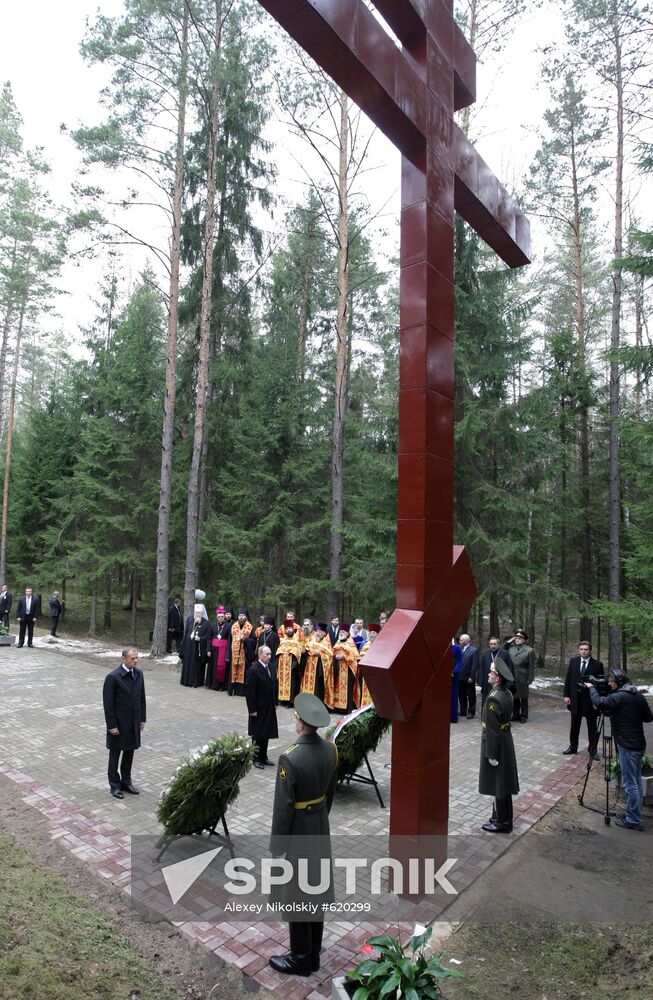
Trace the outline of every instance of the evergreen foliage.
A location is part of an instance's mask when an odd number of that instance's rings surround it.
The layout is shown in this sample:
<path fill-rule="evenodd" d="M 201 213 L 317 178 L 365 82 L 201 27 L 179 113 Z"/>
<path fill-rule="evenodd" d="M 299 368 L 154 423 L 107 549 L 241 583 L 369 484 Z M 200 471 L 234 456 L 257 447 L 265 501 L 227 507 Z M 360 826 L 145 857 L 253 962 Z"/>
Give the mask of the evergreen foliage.
<path fill-rule="evenodd" d="M 338 781 L 341 781 L 357 772 L 363 762 L 364 755 L 374 752 L 381 740 L 390 730 L 390 721 L 379 716 L 372 706 L 349 721 L 342 728 L 338 733 L 335 741 L 338 752 Z M 327 732 L 327 738 L 334 732 L 335 727 L 331 727 Z"/>
<path fill-rule="evenodd" d="M 189 835 L 201 833 L 214 827 L 219 818 L 236 799 L 239 793 L 239 782 L 251 768 L 257 747 L 248 738 L 236 733 L 230 733 L 212 740 L 200 750 L 186 752 L 167 787 L 163 792 L 157 810 L 157 818 L 168 835 Z"/>

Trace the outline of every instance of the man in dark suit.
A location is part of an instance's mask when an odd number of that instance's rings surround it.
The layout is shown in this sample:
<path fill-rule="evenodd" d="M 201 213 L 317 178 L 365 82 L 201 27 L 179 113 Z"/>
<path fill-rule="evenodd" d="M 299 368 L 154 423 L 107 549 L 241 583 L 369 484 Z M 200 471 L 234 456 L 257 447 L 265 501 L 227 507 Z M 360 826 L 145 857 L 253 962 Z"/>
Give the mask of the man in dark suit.
<path fill-rule="evenodd" d="M 339 617 L 334 616 L 327 628 L 327 634 L 333 648 L 339 639 L 340 625 Z"/>
<path fill-rule="evenodd" d="M 510 661 L 509 654 L 505 650 L 501 648 L 501 640 L 497 637 L 490 637 L 487 650 L 481 655 L 479 681 L 481 685 L 482 704 L 484 704 L 490 690 L 488 675 L 492 666 L 498 658 L 502 659 L 506 664 L 510 666 Z"/>
<path fill-rule="evenodd" d="M 16 616 L 19 623 L 19 639 L 18 646 L 23 648 L 26 630 L 28 639 L 28 647 L 33 647 L 33 634 L 34 626 L 40 615 L 39 599 L 34 595 L 31 587 L 27 587 L 24 595 L 19 598 L 17 603 Z"/>
<path fill-rule="evenodd" d="M 49 599 L 49 603 L 52 627 L 51 628 L 51 635 L 56 636 L 57 627 L 62 608 L 59 598 L 59 592 L 55 591 Z"/>
<path fill-rule="evenodd" d="M 9 616 L 13 599 L 13 595 L 8 589 L 7 585 L 3 584 L 0 590 L 0 619 L 5 627 L 9 630 Z"/>
<path fill-rule="evenodd" d="M 479 648 L 472 644 L 469 634 L 462 634 L 459 641 L 461 648 L 461 666 L 458 678 L 458 692 L 460 717 L 470 719 L 474 718 L 476 709 L 476 682 L 479 665 Z"/>
<path fill-rule="evenodd" d="M 269 646 L 263 645 L 258 649 L 258 660 L 250 665 L 245 678 L 245 696 L 249 713 L 248 732 L 258 747 L 258 754 L 253 766 L 262 769 L 266 765 L 274 765 L 268 757 L 268 740 L 279 738 L 275 705 L 275 676 L 270 664 L 272 653 Z"/>
<path fill-rule="evenodd" d="M 175 641 L 177 653 L 181 656 L 181 646 L 184 633 L 184 621 L 180 606 L 182 600 L 176 596 L 168 608 L 167 629 L 167 640 L 166 649 L 167 653 L 171 653 L 173 638 Z"/>
<path fill-rule="evenodd" d="M 597 748 L 598 739 L 597 726 L 598 713 L 592 704 L 589 692 L 585 685 L 589 676 L 604 676 L 603 664 L 591 656 L 592 644 L 582 639 L 578 645 L 579 655 L 571 658 L 568 664 L 564 687 L 564 701 L 571 714 L 569 744 L 563 752 L 564 756 L 578 753 L 578 744 L 582 718 L 586 719 L 588 738 L 588 752 L 595 761 L 599 759 Z"/>
<path fill-rule="evenodd" d="M 132 784 L 132 767 L 134 752 L 141 744 L 141 733 L 146 723 L 146 704 L 143 672 L 137 668 L 138 652 L 134 647 L 123 650 L 121 664 L 104 679 L 103 700 L 107 731 L 106 744 L 109 752 L 108 778 L 112 797 L 123 800 L 125 792 L 137 796 L 140 790 Z"/>

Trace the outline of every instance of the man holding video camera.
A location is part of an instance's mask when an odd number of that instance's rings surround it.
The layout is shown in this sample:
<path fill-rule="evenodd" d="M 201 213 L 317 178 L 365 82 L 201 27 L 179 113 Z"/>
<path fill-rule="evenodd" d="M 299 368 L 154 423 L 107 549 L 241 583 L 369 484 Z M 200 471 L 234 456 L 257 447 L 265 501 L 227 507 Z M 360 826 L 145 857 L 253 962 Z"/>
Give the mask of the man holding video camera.
<path fill-rule="evenodd" d="M 616 667 L 609 671 L 608 682 L 610 694 L 601 697 L 595 685 L 586 682 L 593 705 L 611 718 L 612 731 L 618 751 L 622 785 L 626 796 L 626 814 L 615 819 L 616 825 L 630 830 L 642 830 L 643 789 L 642 784 L 642 760 L 646 745 L 643 723 L 653 721 L 653 714 L 646 699 L 631 682 L 626 673 Z"/>

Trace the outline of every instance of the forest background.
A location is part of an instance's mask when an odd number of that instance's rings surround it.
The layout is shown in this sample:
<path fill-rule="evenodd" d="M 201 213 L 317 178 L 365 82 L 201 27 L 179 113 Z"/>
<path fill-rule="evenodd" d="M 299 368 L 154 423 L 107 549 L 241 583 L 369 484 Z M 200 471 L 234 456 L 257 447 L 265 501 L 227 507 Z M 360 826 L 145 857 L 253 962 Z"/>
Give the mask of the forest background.
<path fill-rule="evenodd" d="M 106 84 L 94 120 L 64 125 L 82 160 L 66 204 L 49 196 L 47 150 L 28 148 L 9 79 L 0 94 L 0 402 L 3 488 L 0 576 L 18 593 L 29 582 L 45 597 L 57 588 L 66 598 L 68 626 L 143 642 L 153 628 L 153 653 L 164 653 L 167 600 L 181 593 L 188 609 L 196 584 L 218 601 L 264 613 L 374 618 L 394 606 L 398 356 L 398 231 L 374 154 L 376 136 L 357 110 L 288 40 L 254 0 L 124 0 L 124 9 L 92 17 L 80 46 L 90 71 L 102 67 Z M 531 124 L 538 141 L 531 162 L 493 165 L 535 223 L 535 263 L 519 273 L 506 270 L 459 219 L 456 228 L 456 540 L 468 546 L 480 595 L 465 625 L 481 641 L 521 624 L 535 637 L 539 657 L 563 661 L 581 633 L 613 664 L 653 652 L 653 436 L 650 283 L 653 267 L 649 172 L 652 167 L 651 9 L 643 0 L 565 0 L 555 6 L 560 39 L 538 52 L 547 111 Z M 463 0 L 455 13 L 482 63 L 493 65 L 538 0 Z M 74 264 L 92 258 L 99 266 L 93 319 L 80 333 L 73 319 L 51 322 Z M 274 123 L 293 139 L 289 152 L 302 183 L 285 191 L 274 154 Z M 472 141 L 489 125 L 483 104 L 458 116 Z M 130 266 L 137 247 L 148 260 L 136 279 Z"/>

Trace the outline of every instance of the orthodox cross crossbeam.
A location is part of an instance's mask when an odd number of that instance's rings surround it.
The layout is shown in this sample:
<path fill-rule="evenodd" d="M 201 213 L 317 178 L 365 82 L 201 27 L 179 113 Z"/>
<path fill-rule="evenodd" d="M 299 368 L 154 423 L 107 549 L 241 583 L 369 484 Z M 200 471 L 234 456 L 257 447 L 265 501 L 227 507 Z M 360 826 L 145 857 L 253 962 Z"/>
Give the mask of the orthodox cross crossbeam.
<path fill-rule="evenodd" d="M 259 0 L 268 11 L 390 139 L 402 154 L 400 322 L 400 359 L 397 560 L 397 608 L 361 664 L 379 713 L 393 720 L 390 833 L 397 835 L 446 834 L 448 821 L 451 639 L 476 597 L 473 576 L 464 548 L 453 544 L 454 365 L 454 209 L 511 268 L 529 263 L 530 233 L 528 221 L 453 120 L 453 113 L 475 102 L 475 55 L 453 18 L 453 0 L 374 0 L 374 7 L 398 40 L 398 45 L 362 0 Z"/>

